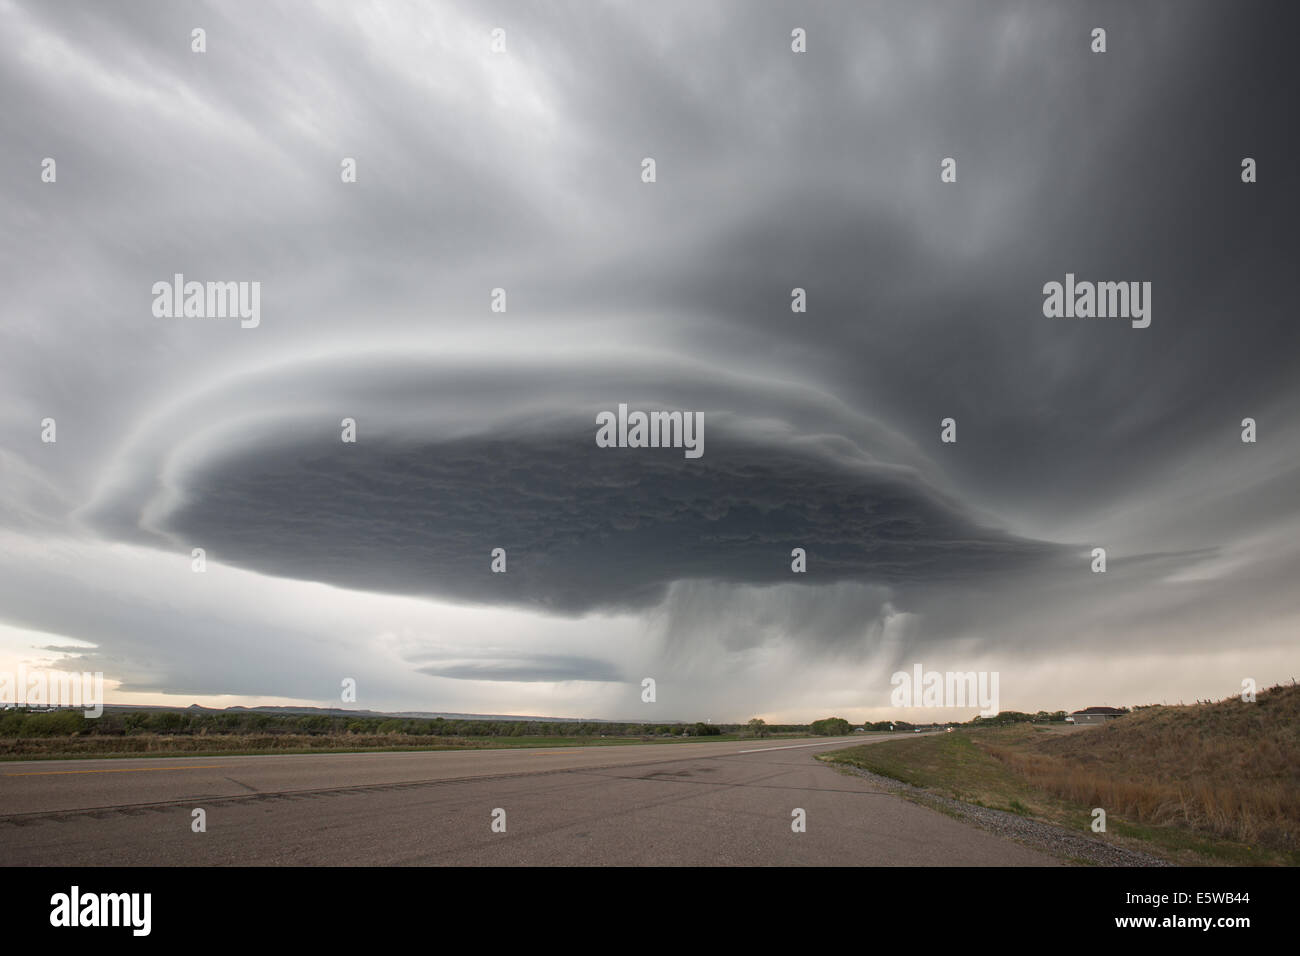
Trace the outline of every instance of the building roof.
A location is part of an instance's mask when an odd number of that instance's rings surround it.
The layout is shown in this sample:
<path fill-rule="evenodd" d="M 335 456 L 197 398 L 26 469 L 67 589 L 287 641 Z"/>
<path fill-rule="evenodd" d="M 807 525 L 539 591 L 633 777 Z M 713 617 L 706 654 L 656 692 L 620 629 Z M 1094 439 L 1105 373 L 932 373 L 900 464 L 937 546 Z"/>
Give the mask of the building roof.
<path fill-rule="evenodd" d="M 1072 712 L 1073 714 L 1118 715 L 1125 713 L 1122 709 L 1105 706 L 1092 706 L 1084 709 Z"/>

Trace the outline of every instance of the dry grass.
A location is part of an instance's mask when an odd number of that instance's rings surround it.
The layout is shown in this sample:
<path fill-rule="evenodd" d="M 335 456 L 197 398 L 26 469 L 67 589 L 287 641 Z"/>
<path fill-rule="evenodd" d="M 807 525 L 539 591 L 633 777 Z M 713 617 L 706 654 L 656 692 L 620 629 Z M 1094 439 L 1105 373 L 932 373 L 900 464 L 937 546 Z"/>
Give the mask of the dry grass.
<path fill-rule="evenodd" d="M 1100 727 L 1079 729 L 1068 733 L 1036 733 L 1026 730 L 979 740 L 978 746 L 1028 782 L 1061 797 L 1152 825 L 1176 825 L 1234 840 L 1295 852 L 1300 850 L 1300 687 L 1290 686 L 1265 690 L 1254 704 L 1234 698 L 1204 705 L 1147 707 Z"/>

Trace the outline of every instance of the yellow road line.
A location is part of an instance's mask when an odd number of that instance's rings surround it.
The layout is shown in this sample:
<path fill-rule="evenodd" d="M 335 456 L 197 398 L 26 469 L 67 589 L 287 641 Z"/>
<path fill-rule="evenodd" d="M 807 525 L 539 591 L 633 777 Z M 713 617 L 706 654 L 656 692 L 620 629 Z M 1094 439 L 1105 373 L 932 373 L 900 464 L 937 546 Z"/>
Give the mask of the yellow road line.
<path fill-rule="evenodd" d="M 36 772 L 6 773 L 3 776 L 14 777 L 45 775 L 112 773 L 139 772 L 204 769 L 217 769 L 222 765 L 204 765 L 200 766 L 166 767 L 124 768 L 85 770 L 48 771 Z"/>

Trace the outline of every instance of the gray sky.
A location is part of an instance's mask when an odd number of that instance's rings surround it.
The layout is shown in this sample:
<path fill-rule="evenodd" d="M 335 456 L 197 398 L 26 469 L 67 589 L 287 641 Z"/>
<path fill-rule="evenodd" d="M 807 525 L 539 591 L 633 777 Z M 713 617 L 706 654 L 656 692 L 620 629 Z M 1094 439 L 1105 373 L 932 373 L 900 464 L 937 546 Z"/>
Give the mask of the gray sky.
<path fill-rule="evenodd" d="M 358 707 L 652 719 L 874 717 L 887 713 L 894 669 L 998 670 L 1004 710 L 1228 696 L 1249 676 L 1264 686 L 1297 673 L 1300 336 L 1291 288 L 1297 251 L 1292 45 L 1275 3 L 798 3 L 54 4 L 0 2 L 0 152 L 4 306 L 0 338 L 0 667 L 45 660 L 105 672 L 117 701 L 336 703 L 341 678 L 358 680 Z M 706 453 L 595 447 L 595 414 L 618 407 L 703 411 Z M 1094 281 L 1151 281 L 1152 321 L 1044 318 L 1042 286 L 1069 273 Z M 261 282 L 261 320 L 155 317 L 152 284 L 185 278 Z M 357 444 L 339 441 L 341 418 L 357 419 Z M 492 548 L 508 551 L 508 573 L 489 572 Z M 791 548 L 807 549 L 808 573 L 791 573 Z M 1090 572 L 1092 548 L 1108 549 L 1107 573 Z M 808 313 L 790 312 L 793 287 L 807 289 Z M 790 52 L 792 28 L 807 29 L 808 52 Z M 1258 160 L 1259 182 L 1240 182 L 1245 156 Z M 358 182 L 341 182 L 342 157 L 357 159 Z M 192 547 L 207 549 L 208 571 L 191 573 Z M 957 443 L 939 442 L 944 417 L 957 419 Z M 1258 421 L 1258 443 L 1239 440 L 1245 416 Z M 940 182 L 942 158 L 957 159 L 957 182 Z M 489 311 L 495 287 L 507 289 L 508 312 Z M 1089 50 L 1095 26 L 1107 28 L 1107 52 Z M 659 685 L 654 706 L 639 699 L 645 676 Z M 191 52 L 192 28 L 206 29 L 207 53 Z M 40 442 L 45 417 L 57 419 L 57 443 Z M 41 182 L 42 158 L 57 160 L 57 182 Z M 657 160 L 657 182 L 641 182 L 642 158 Z"/>

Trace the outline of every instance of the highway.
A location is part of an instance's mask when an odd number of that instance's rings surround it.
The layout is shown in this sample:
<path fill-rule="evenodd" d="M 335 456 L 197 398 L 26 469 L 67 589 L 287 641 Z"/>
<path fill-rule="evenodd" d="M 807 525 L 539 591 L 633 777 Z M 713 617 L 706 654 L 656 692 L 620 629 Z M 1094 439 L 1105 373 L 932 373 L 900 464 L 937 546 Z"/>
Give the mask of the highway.
<path fill-rule="evenodd" d="M 333 865 L 337 866 L 476 865 L 1060 865 L 1058 859 L 914 804 L 814 759 L 816 752 L 865 743 L 861 740 L 784 740 L 544 749 L 50 761 L 0 763 L 0 861 L 7 865 Z M 805 810 L 806 831 L 792 832 L 794 809 Z M 207 832 L 193 831 L 194 809 L 204 810 Z M 505 832 L 493 832 L 493 818 L 504 818 Z"/>

